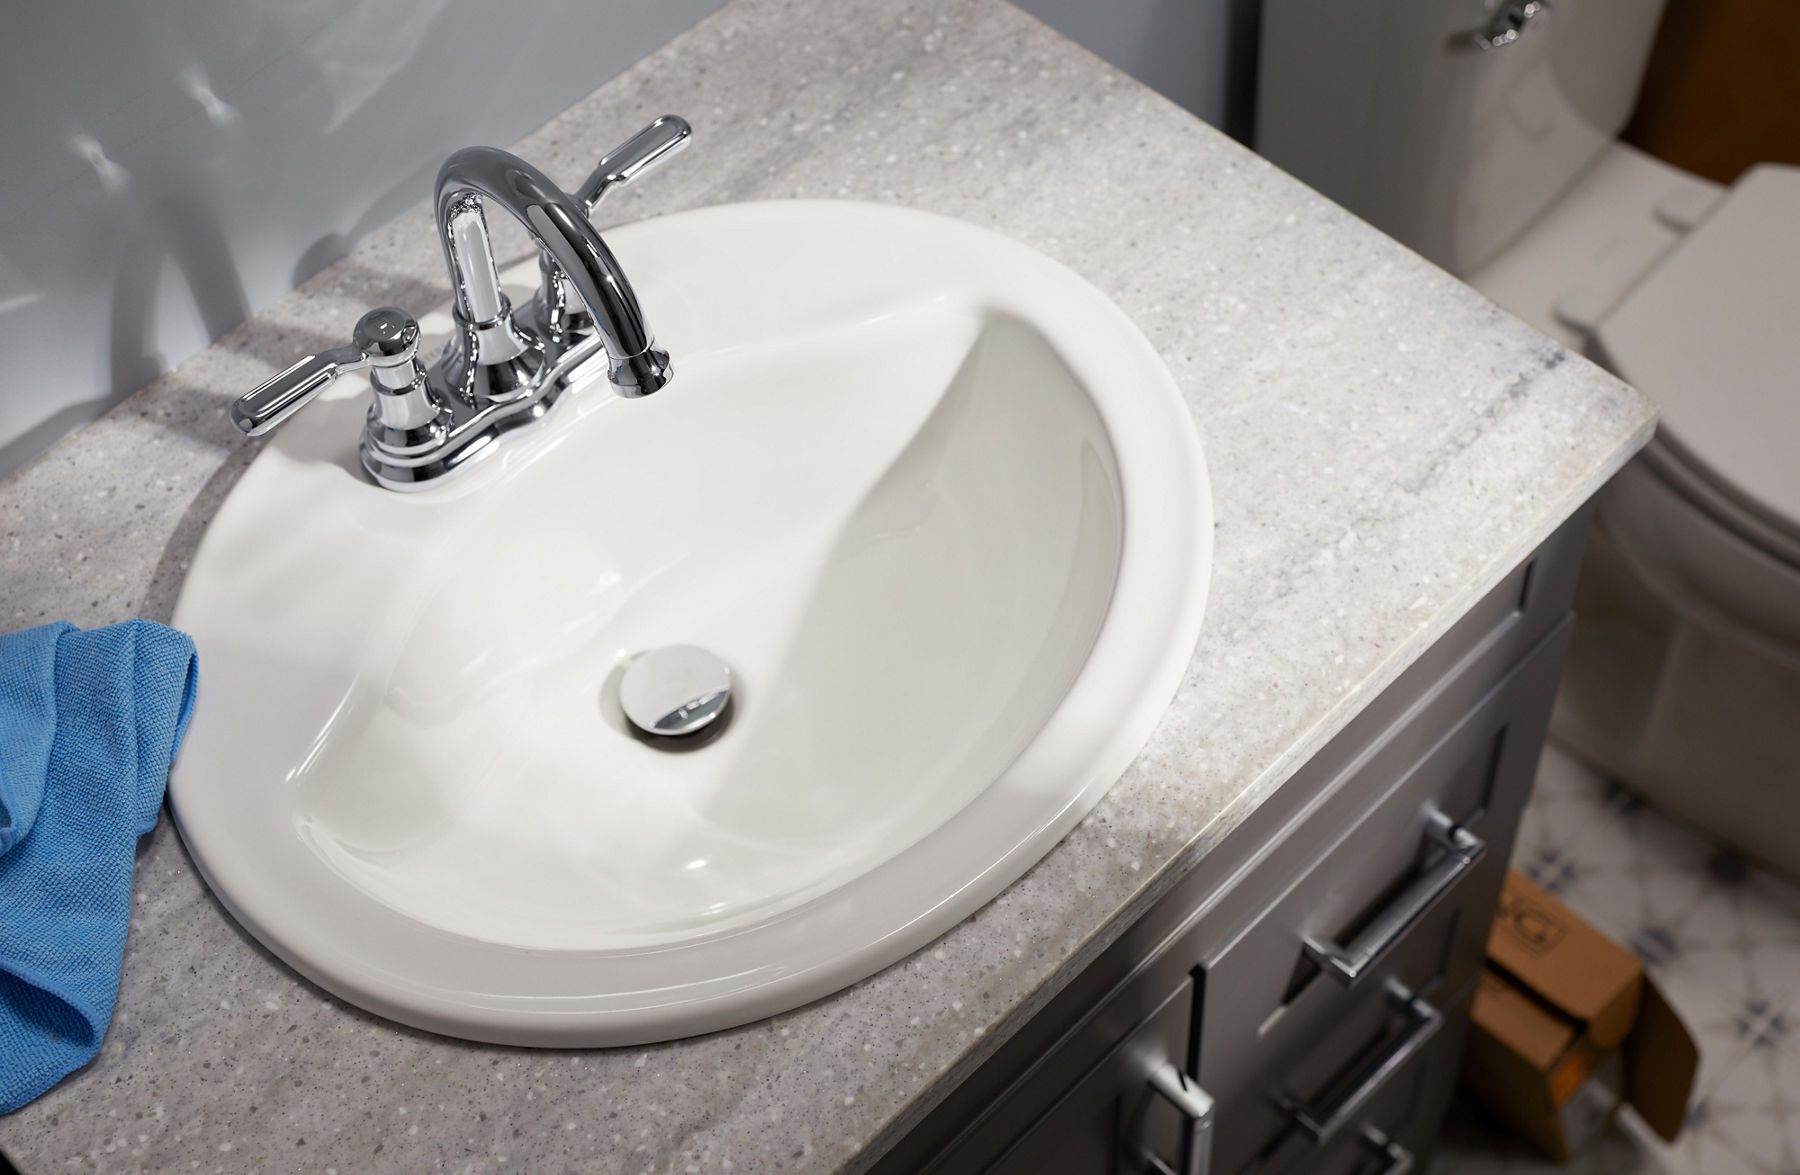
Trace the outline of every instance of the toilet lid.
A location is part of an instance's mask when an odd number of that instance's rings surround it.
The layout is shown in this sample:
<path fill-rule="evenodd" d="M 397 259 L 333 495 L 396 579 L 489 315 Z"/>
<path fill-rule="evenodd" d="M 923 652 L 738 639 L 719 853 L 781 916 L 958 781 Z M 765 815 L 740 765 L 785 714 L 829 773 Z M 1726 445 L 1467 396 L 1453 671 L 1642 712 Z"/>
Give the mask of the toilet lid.
<path fill-rule="evenodd" d="M 1697 473 L 1766 525 L 1800 539 L 1800 168 L 1764 164 L 1744 174 L 1710 213 L 1595 329 L 1600 360 L 1661 404 L 1661 434 Z"/>

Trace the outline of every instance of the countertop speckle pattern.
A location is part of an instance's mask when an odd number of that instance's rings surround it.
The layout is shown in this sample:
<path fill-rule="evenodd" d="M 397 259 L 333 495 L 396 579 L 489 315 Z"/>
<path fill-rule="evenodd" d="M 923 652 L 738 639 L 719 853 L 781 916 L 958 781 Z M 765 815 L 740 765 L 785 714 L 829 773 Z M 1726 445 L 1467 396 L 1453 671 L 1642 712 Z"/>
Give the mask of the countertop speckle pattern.
<path fill-rule="evenodd" d="M 1198 419 L 1216 495 L 1217 551 L 1206 625 L 1189 674 L 1149 745 L 1091 816 L 1019 883 L 929 948 L 846 991 L 785 1016 L 700 1039 L 620 1052 L 541 1052 L 467 1044 L 399 1028 L 346 1006 L 300 979 L 241 931 L 201 884 L 167 820 L 143 843 L 118 1016 L 97 1062 L 0 1124 L 0 1147 L 26 1172 L 161 1170 L 363 1172 L 854 1170 L 937 1099 L 1290 774 L 1615 469 L 1652 427 L 1646 400 L 1018 11 L 990 0 L 739 0 L 605 86 L 516 147 L 568 185 L 617 139 L 664 110 L 686 114 L 697 128 L 693 150 L 607 207 L 612 223 L 725 201 L 804 196 L 883 200 L 946 213 L 1003 231 L 1067 263 L 1116 299 L 1163 354 Z M 64 617 L 86 627 L 138 615 L 167 620 L 197 538 L 257 449 L 228 425 L 227 402 L 305 349 L 338 343 L 366 307 L 391 302 L 423 311 L 449 296 L 423 204 L 349 257 L 0 485 L 0 623 L 10 630 Z"/>

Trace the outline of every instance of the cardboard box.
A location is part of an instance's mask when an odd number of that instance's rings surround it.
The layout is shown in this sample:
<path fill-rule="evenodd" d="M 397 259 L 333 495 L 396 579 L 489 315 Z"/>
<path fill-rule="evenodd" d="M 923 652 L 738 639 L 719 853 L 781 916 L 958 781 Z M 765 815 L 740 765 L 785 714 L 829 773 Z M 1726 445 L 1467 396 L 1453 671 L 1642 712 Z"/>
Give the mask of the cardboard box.
<path fill-rule="evenodd" d="M 1488 955 L 1472 1008 L 1472 1028 L 1464 1074 L 1467 1085 L 1498 1114 L 1557 1159 L 1566 1160 L 1604 1131 L 1620 1104 L 1629 1103 L 1662 1138 L 1673 1141 L 1681 1128 L 1698 1061 L 1698 1051 L 1689 1033 L 1635 958 L 1516 871 L 1509 872 L 1488 943 Z"/>

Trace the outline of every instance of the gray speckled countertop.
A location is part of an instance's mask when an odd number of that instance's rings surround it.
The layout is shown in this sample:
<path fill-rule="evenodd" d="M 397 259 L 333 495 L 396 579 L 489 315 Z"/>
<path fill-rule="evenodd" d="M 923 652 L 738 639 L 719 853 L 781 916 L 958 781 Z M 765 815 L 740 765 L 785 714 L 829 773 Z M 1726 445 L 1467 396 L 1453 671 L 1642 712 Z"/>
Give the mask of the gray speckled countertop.
<path fill-rule="evenodd" d="M 570 185 L 616 140 L 664 110 L 686 114 L 697 128 L 693 151 L 607 208 L 613 222 L 732 200 L 798 196 L 872 198 L 946 213 L 1003 231 L 1067 263 L 1117 300 L 1160 350 L 1194 409 L 1210 466 L 1219 526 L 1209 610 L 1190 673 L 1149 745 L 1091 816 L 1019 883 L 929 948 L 840 994 L 774 1019 L 700 1039 L 623 1052 L 542 1052 L 467 1044 L 397 1027 L 348 1007 L 300 979 L 241 931 L 200 883 L 167 819 L 143 844 L 119 1010 L 98 1061 L 0 1124 L 0 1147 L 26 1172 L 153 1170 L 368 1172 L 827 1170 L 868 1162 L 867 1141 L 915 1119 L 1123 928 L 1122 911 L 1142 908 L 1223 837 L 1618 467 L 1652 427 L 1649 403 L 1184 113 L 1008 6 L 989 0 L 740 0 L 560 116 L 516 148 Z M 227 402 L 305 349 L 339 343 L 364 308 L 389 302 L 424 310 L 449 296 L 424 205 L 349 257 L 0 485 L 0 622 L 7 630 L 65 617 L 87 627 L 138 615 L 167 620 L 197 538 L 258 448 L 228 425 Z"/>

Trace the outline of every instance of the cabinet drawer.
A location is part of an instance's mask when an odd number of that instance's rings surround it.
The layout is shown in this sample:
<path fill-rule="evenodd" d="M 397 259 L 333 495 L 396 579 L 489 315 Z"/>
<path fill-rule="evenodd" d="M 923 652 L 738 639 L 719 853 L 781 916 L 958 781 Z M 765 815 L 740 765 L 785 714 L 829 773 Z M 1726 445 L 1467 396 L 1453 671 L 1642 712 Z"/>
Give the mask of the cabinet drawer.
<path fill-rule="evenodd" d="M 1266 1147 L 1284 1122 L 1271 1098 L 1283 1081 L 1338 1064 L 1330 1045 L 1385 1017 L 1383 988 L 1392 981 L 1417 994 L 1458 991 L 1478 968 L 1516 823 L 1529 789 L 1569 631 L 1566 623 L 1437 739 L 1421 750 L 1416 740 L 1398 736 L 1375 752 L 1345 789 L 1380 797 L 1368 815 L 1342 832 L 1315 863 L 1302 862 L 1261 913 L 1201 962 L 1194 1057 L 1197 1080 L 1218 1100 L 1215 1169 L 1233 1172 Z"/>
<path fill-rule="evenodd" d="M 1186 1052 L 1194 988 L 1190 979 L 1068 1091 L 988 1170 L 995 1175 L 1034 1175 L 1052 1171 L 1069 1175 L 1113 1175 L 1118 1171 L 1151 1167 L 1150 1155 L 1179 1171 L 1188 1122 L 1171 1099 L 1155 1091 L 1151 1076 L 1161 1067 L 1178 1072 Z"/>
<path fill-rule="evenodd" d="M 1468 1026 L 1468 1008 L 1474 986 L 1466 984 L 1458 999 L 1442 1009 L 1443 1025 L 1431 1040 L 1403 1065 L 1396 1068 L 1336 1135 L 1321 1146 L 1299 1129 L 1288 1130 L 1243 1170 L 1243 1175 L 1393 1175 L 1402 1170 L 1423 1171 L 1439 1124 L 1457 1085 Z"/>
<path fill-rule="evenodd" d="M 1403 1049 L 1408 1057 L 1421 1048 L 1434 1047 L 1443 1029 L 1441 1016 L 1433 1023 L 1410 1024 L 1404 1010 L 1413 996 L 1435 1008 L 1451 988 L 1443 983 L 1469 912 L 1459 905 L 1435 909 L 1381 965 L 1380 972 L 1334 1003 L 1331 1016 L 1310 1018 L 1304 1039 L 1285 1041 L 1285 1047 L 1271 1047 L 1250 1072 L 1241 1074 L 1228 1086 L 1208 1089 L 1216 1101 L 1212 1169 L 1215 1175 L 1232 1175 L 1244 1169 L 1261 1170 L 1255 1163 L 1292 1132 L 1294 1110 L 1306 1107 L 1316 1117 L 1323 1107 L 1342 1104 L 1346 1086 L 1356 1086 L 1355 1073 L 1363 1063 Z M 1409 1043 L 1409 1030 L 1421 1033 Z M 1360 1107 L 1351 1103 L 1349 1111 L 1361 1113 Z"/>

